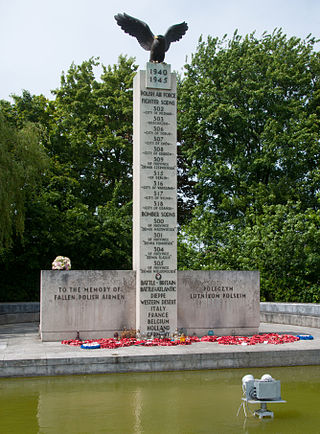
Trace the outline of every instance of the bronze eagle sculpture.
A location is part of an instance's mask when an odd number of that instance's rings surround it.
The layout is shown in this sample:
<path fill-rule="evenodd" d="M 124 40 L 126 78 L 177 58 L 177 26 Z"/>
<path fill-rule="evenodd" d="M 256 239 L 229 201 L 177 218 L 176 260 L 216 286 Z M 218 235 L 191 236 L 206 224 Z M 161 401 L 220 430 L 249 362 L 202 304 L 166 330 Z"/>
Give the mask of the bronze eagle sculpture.
<path fill-rule="evenodd" d="M 154 35 L 146 23 L 125 13 L 121 14 L 120 13 L 114 16 L 115 19 L 124 32 L 134 37 L 136 37 L 139 43 L 145 50 L 150 51 L 150 62 L 163 62 L 165 57 L 165 53 L 169 48 L 171 43 L 181 39 L 188 29 L 187 23 L 183 22 L 169 27 L 165 35 Z"/>

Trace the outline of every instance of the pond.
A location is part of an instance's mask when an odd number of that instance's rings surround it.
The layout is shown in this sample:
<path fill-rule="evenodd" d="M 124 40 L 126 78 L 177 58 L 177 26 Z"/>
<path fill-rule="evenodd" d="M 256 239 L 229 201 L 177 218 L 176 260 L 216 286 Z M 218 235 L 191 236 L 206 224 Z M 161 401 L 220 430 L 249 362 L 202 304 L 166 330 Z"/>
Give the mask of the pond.
<path fill-rule="evenodd" d="M 319 432 L 320 374 L 320 366 L 304 367 L 242 369 L 207 371 L 191 371 L 156 373 L 108 374 L 104 375 L 0 379 L 0 406 L 1 412 L 0 433 L 30 434 L 39 433 L 94 433 L 149 434 L 164 433 L 168 434 L 215 433 L 219 434 L 228 433 L 286 433 L 295 434 Z M 274 411 L 274 419 L 266 418 L 261 420 L 252 416 L 245 418 L 243 412 L 236 416 L 242 397 L 241 378 L 249 372 L 259 379 L 266 372 L 281 381 L 281 396 L 288 402 L 283 404 L 268 404 L 268 409 Z M 251 405 L 252 410 L 259 407 Z"/>

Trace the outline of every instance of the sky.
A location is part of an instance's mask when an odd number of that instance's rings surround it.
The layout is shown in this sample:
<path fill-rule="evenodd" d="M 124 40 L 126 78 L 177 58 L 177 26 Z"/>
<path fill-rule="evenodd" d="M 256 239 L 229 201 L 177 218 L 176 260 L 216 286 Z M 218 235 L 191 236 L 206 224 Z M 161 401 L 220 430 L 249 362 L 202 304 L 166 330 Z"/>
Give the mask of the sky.
<path fill-rule="evenodd" d="M 123 32 L 114 19 L 115 14 L 124 12 L 146 22 L 154 34 L 164 34 L 171 25 L 184 21 L 188 23 L 189 29 L 184 37 L 178 42 L 172 43 L 165 59 L 172 69 L 181 73 L 186 62 L 196 50 L 200 34 L 205 38 L 209 35 L 222 38 L 225 33 L 231 38 L 236 28 L 241 36 L 255 31 L 258 38 L 265 31 L 271 33 L 276 28 L 282 28 L 285 35 L 304 38 L 310 33 L 315 37 L 320 39 L 320 0 L 135 0 L 0 0 L 0 98 L 11 101 L 10 94 L 21 95 L 24 88 L 32 94 L 41 95 L 54 99 L 50 91 L 59 87 L 61 72 L 67 72 L 73 61 L 77 65 L 92 57 L 98 57 L 104 65 L 115 65 L 120 54 L 135 57 L 140 69 L 144 69 L 150 53 L 141 48 L 136 39 Z M 316 50 L 320 50 L 319 43 Z"/>

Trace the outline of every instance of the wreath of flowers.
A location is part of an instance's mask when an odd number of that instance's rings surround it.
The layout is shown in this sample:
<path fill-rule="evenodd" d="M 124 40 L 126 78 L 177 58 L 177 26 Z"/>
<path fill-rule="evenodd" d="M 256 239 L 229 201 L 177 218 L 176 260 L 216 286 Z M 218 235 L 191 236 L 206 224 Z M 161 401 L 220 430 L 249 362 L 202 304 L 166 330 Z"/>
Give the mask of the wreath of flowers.
<path fill-rule="evenodd" d="M 299 340 L 299 336 L 289 335 L 280 335 L 276 333 L 266 333 L 268 334 L 254 335 L 250 337 L 240 336 L 224 336 L 220 337 L 213 335 L 212 336 L 206 335 L 201 338 L 194 336 L 188 336 L 182 339 L 181 337 L 174 339 L 167 338 L 159 339 L 160 338 L 148 339 L 124 338 L 119 340 L 112 338 L 91 339 L 85 340 L 77 339 L 63 340 L 61 343 L 66 345 L 75 346 L 88 349 L 94 349 L 98 348 L 107 349 L 113 349 L 121 347 L 136 346 L 165 346 L 188 345 L 199 342 L 210 342 L 222 345 L 245 345 L 268 344 L 280 344 L 291 343 Z"/>
<path fill-rule="evenodd" d="M 71 268 L 71 262 L 69 258 L 67 257 L 61 256 L 57 256 L 53 262 L 52 263 L 52 270 L 70 270 Z"/>

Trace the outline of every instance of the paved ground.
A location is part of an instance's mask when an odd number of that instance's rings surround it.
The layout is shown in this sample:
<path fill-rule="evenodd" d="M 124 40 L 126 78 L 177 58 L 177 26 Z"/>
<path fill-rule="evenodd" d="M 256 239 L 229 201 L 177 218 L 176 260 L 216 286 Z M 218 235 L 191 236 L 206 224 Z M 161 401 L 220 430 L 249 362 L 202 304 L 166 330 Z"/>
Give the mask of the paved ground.
<path fill-rule="evenodd" d="M 267 333 L 274 332 L 282 334 L 313 334 L 314 340 L 309 341 L 300 341 L 281 345 L 261 344 L 253 346 L 228 346 L 211 343 L 201 342 L 186 346 L 164 347 L 129 347 L 113 349 L 84 350 L 80 348 L 63 345 L 59 342 L 41 342 L 38 335 L 38 324 L 34 323 L 0 325 L 0 377 L 50 375 L 103 373 L 114 372 L 143 372 L 186 369 L 213 369 L 251 367 L 310 365 L 320 364 L 320 329 L 300 327 L 289 325 L 261 323 L 260 332 Z"/>

